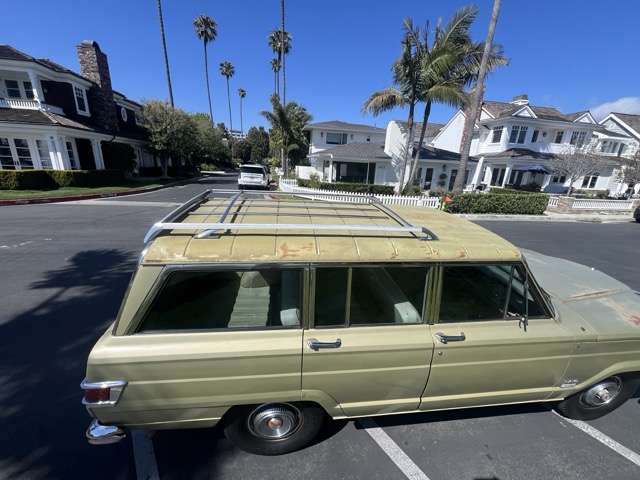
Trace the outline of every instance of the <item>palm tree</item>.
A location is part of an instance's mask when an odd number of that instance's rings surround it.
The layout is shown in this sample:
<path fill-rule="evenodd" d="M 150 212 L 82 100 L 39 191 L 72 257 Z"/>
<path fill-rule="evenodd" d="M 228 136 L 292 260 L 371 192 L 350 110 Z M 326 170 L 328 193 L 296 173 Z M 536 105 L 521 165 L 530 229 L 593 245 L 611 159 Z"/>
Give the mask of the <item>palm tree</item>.
<path fill-rule="evenodd" d="M 269 62 L 274 73 L 274 90 L 273 94 L 275 95 L 279 95 L 279 73 L 281 68 L 279 60 L 276 57 Z"/>
<path fill-rule="evenodd" d="M 401 191 L 404 185 L 406 169 L 414 136 L 414 114 L 417 101 L 419 74 L 419 61 L 409 35 L 406 31 L 402 43 L 402 54 L 394 63 L 392 68 L 395 87 L 389 87 L 373 93 L 364 103 L 362 109 L 365 113 L 369 112 L 375 116 L 398 107 L 409 107 L 407 122 L 408 133 L 406 143 L 402 153 L 403 157 L 399 175 L 398 191 Z"/>
<path fill-rule="evenodd" d="M 229 61 L 225 61 L 219 64 L 220 74 L 226 77 L 227 88 L 228 100 L 229 122 L 230 126 L 230 131 L 233 131 L 232 118 L 230 95 L 229 79 L 234 75 L 235 71 L 234 67 Z"/>
<path fill-rule="evenodd" d="M 246 95 L 246 91 L 244 89 L 240 88 L 239 90 L 238 88 L 238 94 L 240 98 L 240 117 L 241 133 L 243 133 L 243 99 L 244 99 Z"/>
<path fill-rule="evenodd" d="M 174 101 L 171 81 L 170 72 L 166 42 L 161 1 L 162 0 L 157 0 L 157 5 L 159 17 L 159 21 L 163 48 L 165 67 L 168 86 L 170 105 L 174 108 Z"/>
<path fill-rule="evenodd" d="M 500 9 L 501 0 L 494 0 L 491 18 L 490 19 L 486 41 L 484 42 L 482 58 L 479 66 L 477 78 L 472 100 L 470 102 L 469 114 L 465 118 L 463 137 L 464 142 L 461 146 L 460 153 L 460 161 L 458 171 L 463 174 L 457 176 L 454 185 L 454 191 L 459 192 L 463 190 L 464 174 L 467 167 L 472 137 L 472 131 L 482 102 L 484 90 L 484 81 L 489 66 L 490 56 L 494 49 L 492 44 Z"/>
<path fill-rule="evenodd" d="M 210 89 L 210 84 L 208 70 L 208 62 L 207 45 L 216 39 L 217 35 L 217 24 L 210 16 L 200 15 L 195 18 L 193 23 L 196 35 L 203 43 L 204 49 L 204 55 L 205 75 L 211 124 L 214 126 L 214 122 Z"/>
<path fill-rule="evenodd" d="M 285 23 L 285 0 L 280 0 L 281 26 L 280 30 L 283 41 L 281 43 L 280 48 L 280 52 L 282 63 L 283 90 L 282 95 L 282 102 L 284 106 L 286 103 L 286 75 L 285 62 L 286 54 L 288 54 L 289 46 L 287 46 L 285 52 L 285 43 L 290 43 L 288 40 L 288 33 L 286 36 Z"/>
<path fill-rule="evenodd" d="M 283 75 L 283 80 L 282 84 L 284 93 L 284 56 L 289 53 L 291 49 L 291 37 L 288 32 L 280 30 L 273 30 L 268 37 L 268 42 L 269 46 L 276 55 L 278 70 L 282 69 Z M 278 96 L 280 93 L 280 85 L 278 82 Z M 283 102 L 285 101 L 283 94 Z M 271 68 L 274 68 L 273 63 Z"/>

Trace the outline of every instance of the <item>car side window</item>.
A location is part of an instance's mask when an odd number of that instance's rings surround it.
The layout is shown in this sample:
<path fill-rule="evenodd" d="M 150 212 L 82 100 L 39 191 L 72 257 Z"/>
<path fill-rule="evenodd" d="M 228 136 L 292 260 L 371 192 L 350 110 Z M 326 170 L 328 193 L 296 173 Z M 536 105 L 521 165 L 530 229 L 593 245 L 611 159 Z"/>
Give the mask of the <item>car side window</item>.
<path fill-rule="evenodd" d="M 526 277 L 524 268 L 521 266 L 514 266 L 510 296 L 509 297 L 509 304 L 507 316 L 514 316 L 521 317 L 527 314 L 529 318 L 549 317 L 549 314 L 544 306 L 544 304 L 537 291 L 530 283 L 528 288 L 527 309 L 525 309 L 524 294 L 525 288 L 524 286 Z"/>
<path fill-rule="evenodd" d="M 224 271 L 175 271 L 170 273 L 151 304 L 138 328 L 138 332 L 180 331 L 190 331 L 224 329 L 271 328 L 295 328 L 301 326 L 301 300 L 302 270 L 296 269 L 272 270 Z"/>
<path fill-rule="evenodd" d="M 445 323 L 502 319 L 506 314 L 505 310 L 511 277 L 511 265 L 462 265 L 460 266 L 443 266 L 442 293 L 440 306 L 439 323 Z"/>
<path fill-rule="evenodd" d="M 344 268 L 320 268 L 316 269 L 315 327 L 399 324 L 412 324 L 421 323 L 426 281 L 428 270 L 427 266 L 405 266 L 400 265 Z"/>

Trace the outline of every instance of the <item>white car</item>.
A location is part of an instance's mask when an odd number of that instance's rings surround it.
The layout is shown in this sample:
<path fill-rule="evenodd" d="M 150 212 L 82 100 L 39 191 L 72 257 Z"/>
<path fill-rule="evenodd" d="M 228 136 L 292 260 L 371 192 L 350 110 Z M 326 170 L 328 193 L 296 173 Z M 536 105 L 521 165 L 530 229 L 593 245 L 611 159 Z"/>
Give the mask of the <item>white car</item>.
<path fill-rule="evenodd" d="M 259 188 L 268 188 L 270 182 L 268 169 L 266 166 L 254 164 L 246 164 L 240 166 L 240 174 L 238 178 L 238 185 L 239 189 L 248 188 L 258 189 Z"/>

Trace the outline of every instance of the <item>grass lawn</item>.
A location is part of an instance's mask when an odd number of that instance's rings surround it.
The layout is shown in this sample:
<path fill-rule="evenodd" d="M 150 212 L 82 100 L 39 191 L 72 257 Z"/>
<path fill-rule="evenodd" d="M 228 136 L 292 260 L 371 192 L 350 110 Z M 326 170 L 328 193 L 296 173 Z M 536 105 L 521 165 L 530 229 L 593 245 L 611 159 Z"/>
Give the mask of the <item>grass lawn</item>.
<path fill-rule="evenodd" d="M 161 179 L 156 178 L 147 180 L 132 180 L 116 186 L 100 187 L 65 187 L 53 190 L 0 190 L 0 200 L 24 199 L 37 198 L 57 197 L 81 195 L 110 193 L 121 192 L 144 187 L 152 187 L 159 186 L 177 181 L 179 179 Z"/>

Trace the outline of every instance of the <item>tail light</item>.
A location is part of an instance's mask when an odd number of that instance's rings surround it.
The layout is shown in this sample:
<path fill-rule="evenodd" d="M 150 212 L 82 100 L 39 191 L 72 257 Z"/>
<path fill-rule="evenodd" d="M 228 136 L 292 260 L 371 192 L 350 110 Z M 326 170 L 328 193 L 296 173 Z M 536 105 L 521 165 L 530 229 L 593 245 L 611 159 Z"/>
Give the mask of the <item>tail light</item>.
<path fill-rule="evenodd" d="M 99 382 L 87 382 L 85 378 L 80 386 L 84 393 L 82 404 L 89 406 L 102 406 L 115 405 L 118 401 L 127 382 L 123 380 Z"/>

